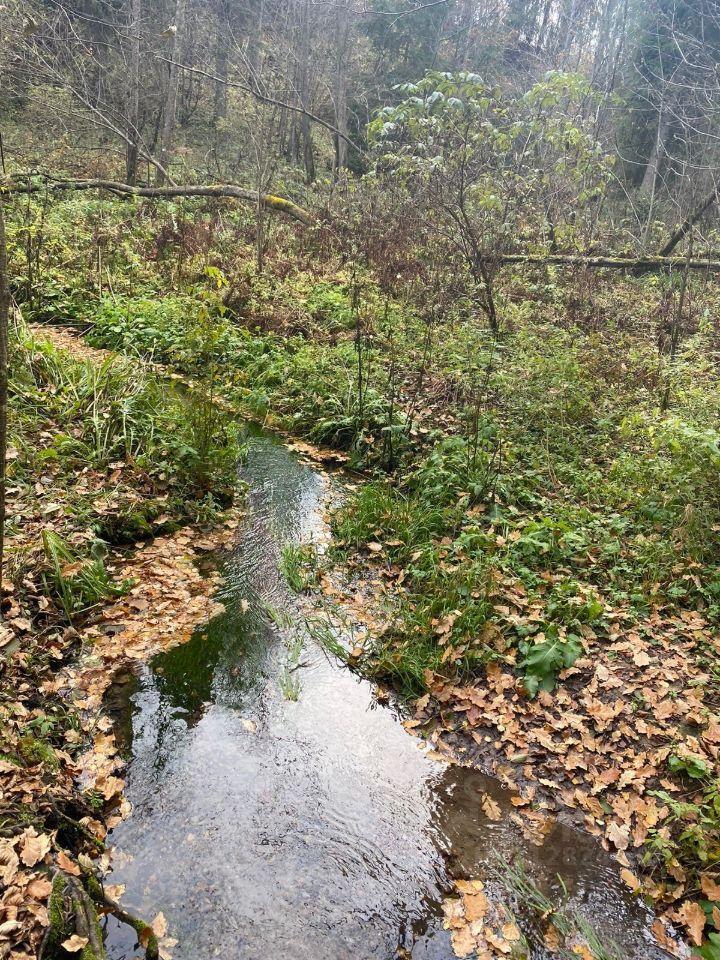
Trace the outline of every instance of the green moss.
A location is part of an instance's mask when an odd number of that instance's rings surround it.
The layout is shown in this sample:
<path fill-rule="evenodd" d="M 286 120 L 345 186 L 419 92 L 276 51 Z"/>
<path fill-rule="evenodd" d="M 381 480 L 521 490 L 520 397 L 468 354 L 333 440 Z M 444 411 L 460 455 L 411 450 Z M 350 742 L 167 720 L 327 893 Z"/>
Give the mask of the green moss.
<path fill-rule="evenodd" d="M 18 749 L 23 759 L 29 764 L 40 763 L 46 764 L 50 769 L 54 770 L 58 769 L 59 763 L 54 750 L 49 744 L 42 740 L 37 739 L 30 734 L 25 734 L 18 742 Z"/>
<path fill-rule="evenodd" d="M 66 915 L 64 898 L 66 889 L 66 879 L 64 874 L 58 872 L 54 878 L 48 906 L 49 928 L 46 943 L 45 956 L 51 958 L 59 951 L 60 945 L 71 933 Z"/>

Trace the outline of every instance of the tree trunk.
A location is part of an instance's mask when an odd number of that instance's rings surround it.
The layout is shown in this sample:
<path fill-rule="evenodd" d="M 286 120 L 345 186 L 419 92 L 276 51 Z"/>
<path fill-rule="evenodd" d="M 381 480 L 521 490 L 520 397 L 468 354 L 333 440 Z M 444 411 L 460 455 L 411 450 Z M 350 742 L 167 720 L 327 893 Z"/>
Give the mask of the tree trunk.
<path fill-rule="evenodd" d="M 160 153 L 162 167 L 167 170 L 172 158 L 173 138 L 175 129 L 178 91 L 178 71 L 177 62 L 184 30 L 186 0 L 176 0 L 174 28 L 172 34 L 167 92 L 163 109 L 163 117 Z M 162 184 L 166 178 L 158 171 L 157 183 Z"/>
<path fill-rule="evenodd" d="M 217 76 L 214 92 L 214 120 L 217 121 L 227 116 L 228 90 L 227 82 L 228 78 L 229 45 L 229 13 L 227 5 L 223 4 L 220 8 L 218 17 L 215 56 L 215 69 Z"/>
<path fill-rule="evenodd" d="M 299 47 L 299 80 L 298 89 L 301 105 L 304 111 L 310 111 L 310 9 L 309 0 L 302 1 Z M 312 183 L 315 179 L 315 171 L 314 152 L 310 119 L 306 112 L 301 114 L 300 122 L 303 156 L 307 182 Z"/>
<path fill-rule="evenodd" d="M 644 174 L 640 189 L 641 195 L 654 199 L 658 176 L 661 168 L 670 126 L 670 114 L 662 105 L 659 113 L 655 139 L 650 156 Z"/>
<path fill-rule="evenodd" d="M 10 300 L 3 206 L 0 199 L 0 620 L 2 620 L 2 589 L 4 562 L 6 464 L 8 384 L 8 335 Z"/>
<path fill-rule="evenodd" d="M 348 133 L 347 114 L 347 80 L 346 76 L 348 25 L 347 9 L 344 4 L 340 4 L 336 7 L 335 16 L 335 50 L 336 62 L 334 91 L 335 107 L 335 124 L 338 132 L 334 135 L 335 151 L 335 167 L 336 177 L 347 165 L 347 145 L 346 138 Z"/>
<path fill-rule="evenodd" d="M 131 0 L 130 15 L 128 30 L 130 43 L 129 58 L 128 134 L 128 141 L 126 155 L 126 181 L 133 186 L 137 180 L 139 145 L 139 92 L 140 36 L 141 0 Z"/>
<path fill-rule="evenodd" d="M 673 233 L 659 252 L 659 256 L 664 257 L 668 257 L 679 243 L 692 229 L 695 225 L 717 200 L 720 192 L 720 186 L 715 186 L 710 194 L 706 195 L 701 202 L 677 229 Z"/>

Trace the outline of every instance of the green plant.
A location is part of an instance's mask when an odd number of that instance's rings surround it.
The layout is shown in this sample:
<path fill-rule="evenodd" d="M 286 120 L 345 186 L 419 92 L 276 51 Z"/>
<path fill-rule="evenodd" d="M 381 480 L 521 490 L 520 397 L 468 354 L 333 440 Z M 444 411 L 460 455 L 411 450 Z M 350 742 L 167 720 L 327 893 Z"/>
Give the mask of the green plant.
<path fill-rule="evenodd" d="M 520 642 L 520 650 L 524 657 L 519 666 L 524 671 L 523 680 L 525 688 L 530 696 L 534 697 L 539 690 L 552 691 L 556 685 L 558 672 L 569 667 L 581 656 L 583 649 L 581 638 L 573 634 L 561 635 L 558 627 L 551 624 L 545 630 L 543 634 L 535 638 L 534 642 Z"/>
<path fill-rule="evenodd" d="M 308 590 L 313 586 L 317 578 L 317 550 L 312 544 L 302 545 L 290 544 L 283 547 L 280 564 L 281 570 L 291 588 L 298 593 Z"/>
<path fill-rule="evenodd" d="M 99 541 L 95 541 L 91 548 L 91 557 L 79 558 L 58 534 L 50 530 L 44 530 L 42 536 L 45 555 L 50 567 L 49 577 L 46 581 L 50 590 L 59 600 L 68 620 L 72 620 L 73 615 L 85 612 L 103 600 L 121 596 L 127 592 L 132 585 L 132 581 L 125 581 L 121 584 L 116 584 L 109 575 L 104 564 L 105 546 Z"/>

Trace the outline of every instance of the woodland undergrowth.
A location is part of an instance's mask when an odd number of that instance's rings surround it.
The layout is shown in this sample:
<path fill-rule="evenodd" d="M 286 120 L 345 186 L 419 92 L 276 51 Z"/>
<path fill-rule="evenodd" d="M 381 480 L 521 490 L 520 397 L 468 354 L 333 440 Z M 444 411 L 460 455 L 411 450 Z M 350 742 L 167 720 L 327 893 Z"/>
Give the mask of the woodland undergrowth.
<path fill-rule="evenodd" d="M 73 197 L 49 208 L 26 200 L 10 225 L 16 295 L 31 320 L 76 325 L 96 345 L 156 360 L 193 377 L 211 369 L 214 392 L 250 414 L 318 444 L 339 448 L 368 479 L 336 516 L 333 556 L 379 587 L 389 612 L 387 629 L 363 652 L 362 665 L 417 701 L 415 725 L 436 742 L 496 771 L 518 795 L 518 807 L 574 817 L 617 853 L 632 889 L 654 900 L 669 922 L 714 960 L 720 953 L 720 833 L 717 632 L 720 619 L 720 464 L 717 287 L 703 276 L 687 281 L 680 346 L 669 353 L 670 328 L 678 315 L 679 278 L 660 275 L 634 277 L 527 267 L 506 268 L 494 281 L 500 331 L 492 334 L 473 304 L 435 276 L 415 284 L 407 263 L 391 276 L 360 256 L 353 268 L 323 222 L 301 236 L 288 226 L 274 226 L 263 273 L 254 262 L 252 223 L 246 215 L 216 202 L 141 203 Z M 175 452 L 170 450 L 163 479 L 172 487 Z M 663 925 L 657 935 L 673 947 Z"/>

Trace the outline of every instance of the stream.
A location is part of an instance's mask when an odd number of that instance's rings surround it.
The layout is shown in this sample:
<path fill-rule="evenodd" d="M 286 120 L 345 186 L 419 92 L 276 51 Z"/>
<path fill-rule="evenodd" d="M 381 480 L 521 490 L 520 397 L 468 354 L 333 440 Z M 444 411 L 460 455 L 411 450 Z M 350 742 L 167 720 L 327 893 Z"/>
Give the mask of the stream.
<path fill-rule="evenodd" d="M 326 537 L 325 510 L 334 480 L 317 466 L 307 464 L 271 435 L 247 427 L 248 453 L 241 472 L 249 487 L 247 511 L 235 550 L 224 562 L 221 595 L 227 609 L 196 632 L 188 643 L 165 652 L 112 688 L 108 704 L 128 763 L 126 792 L 134 811 L 110 836 L 115 852 L 109 883 L 126 885 L 123 904 L 145 918 L 166 915 L 174 960 L 269 960 L 365 960 L 412 956 L 416 960 L 450 960 L 453 956 L 440 905 L 457 878 L 485 878 L 500 858 L 522 857 L 527 874 L 557 899 L 562 895 L 561 876 L 572 905 L 605 940 L 618 943 L 623 957 L 650 960 L 668 956 L 653 944 L 651 912 L 629 894 L 619 877 L 619 867 L 593 838 L 557 824 L 541 846 L 533 845 L 510 818 L 509 794 L 490 777 L 431 758 L 421 742 L 403 728 L 396 707 L 378 702 L 372 684 L 354 674 L 304 630 L 301 603 L 286 584 L 280 566 L 283 547 Z M 106 935 L 110 960 L 127 960 L 138 955 L 133 930 L 109 919 Z M 479 805 L 482 793 L 489 793 L 505 813 L 501 821 L 488 821 Z M 540 959 L 550 955 L 538 940 L 529 954 Z"/>

